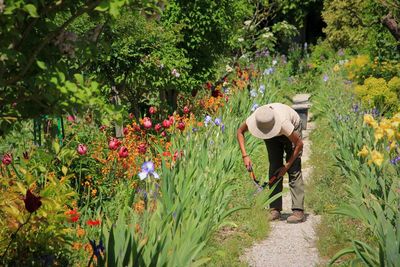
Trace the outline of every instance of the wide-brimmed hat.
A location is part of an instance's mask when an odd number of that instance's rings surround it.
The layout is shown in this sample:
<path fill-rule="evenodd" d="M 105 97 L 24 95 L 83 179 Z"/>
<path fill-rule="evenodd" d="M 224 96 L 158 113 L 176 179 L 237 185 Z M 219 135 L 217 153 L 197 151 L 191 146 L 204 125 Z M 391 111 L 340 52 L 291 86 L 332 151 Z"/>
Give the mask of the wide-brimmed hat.
<path fill-rule="evenodd" d="M 262 139 L 269 139 L 278 135 L 281 130 L 282 123 L 282 119 L 278 112 L 274 108 L 269 105 L 263 105 L 255 110 L 246 120 L 246 123 L 251 134 L 256 137 Z"/>

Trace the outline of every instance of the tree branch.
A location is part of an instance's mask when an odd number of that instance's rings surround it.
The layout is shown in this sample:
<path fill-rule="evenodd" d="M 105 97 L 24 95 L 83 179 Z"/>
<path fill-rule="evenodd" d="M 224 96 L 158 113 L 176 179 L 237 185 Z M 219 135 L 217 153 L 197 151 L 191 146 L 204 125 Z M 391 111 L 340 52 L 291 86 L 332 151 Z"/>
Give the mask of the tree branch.
<path fill-rule="evenodd" d="M 393 16 L 391 12 L 389 12 L 382 20 L 382 24 L 387 28 L 397 41 L 400 41 L 400 27 L 399 25 Z"/>

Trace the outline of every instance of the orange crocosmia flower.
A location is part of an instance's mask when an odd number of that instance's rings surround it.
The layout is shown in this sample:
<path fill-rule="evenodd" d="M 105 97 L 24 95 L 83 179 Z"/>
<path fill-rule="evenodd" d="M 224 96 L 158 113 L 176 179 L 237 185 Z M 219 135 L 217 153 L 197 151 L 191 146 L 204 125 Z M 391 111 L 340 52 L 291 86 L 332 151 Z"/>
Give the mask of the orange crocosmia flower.
<path fill-rule="evenodd" d="M 89 219 L 86 223 L 88 224 L 86 225 L 93 226 L 98 226 L 102 223 L 101 222 L 100 220 L 93 220 Z"/>
<path fill-rule="evenodd" d="M 78 237 L 81 237 L 85 235 L 85 230 L 84 229 L 79 227 L 77 230 L 77 232 L 76 232 Z"/>

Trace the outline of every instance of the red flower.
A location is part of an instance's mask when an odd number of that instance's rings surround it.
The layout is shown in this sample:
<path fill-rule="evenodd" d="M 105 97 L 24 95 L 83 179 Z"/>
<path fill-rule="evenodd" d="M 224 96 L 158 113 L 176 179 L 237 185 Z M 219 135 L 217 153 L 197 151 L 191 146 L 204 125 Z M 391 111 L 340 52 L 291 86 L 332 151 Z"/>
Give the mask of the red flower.
<path fill-rule="evenodd" d="M 152 123 L 150 119 L 151 118 L 145 117 L 143 120 L 143 125 L 146 129 L 150 129 L 152 127 Z"/>
<path fill-rule="evenodd" d="M 77 152 L 81 155 L 85 155 L 87 152 L 87 147 L 83 144 L 79 144 L 77 148 Z"/>
<path fill-rule="evenodd" d="M 161 134 L 162 137 L 166 137 L 166 135 L 167 135 L 165 131 L 164 130 Z"/>
<path fill-rule="evenodd" d="M 150 107 L 149 110 L 150 115 L 151 114 L 155 114 L 156 112 L 156 108 L 154 107 Z"/>
<path fill-rule="evenodd" d="M 124 135 L 127 135 L 129 133 L 129 129 L 126 127 L 124 127 L 123 132 Z"/>
<path fill-rule="evenodd" d="M 76 118 L 76 117 L 72 115 L 68 115 L 67 117 L 67 121 L 71 122 L 75 122 Z"/>
<path fill-rule="evenodd" d="M 181 158 L 183 155 L 183 151 L 177 152 L 179 151 L 176 151 L 173 156 L 173 160 L 176 161 L 176 159 Z"/>
<path fill-rule="evenodd" d="M 102 223 L 101 222 L 100 220 L 93 220 L 89 219 L 86 223 L 88 224 L 86 225 L 93 226 L 98 226 Z"/>
<path fill-rule="evenodd" d="M 7 165 L 11 164 L 13 159 L 11 154 L 9 153 L 7 153 L 3 155 L 2 162 L 3 164 Z"/>
<path fill-rule="evenodd" d="M 124 158 L 128 157 L 129 155 L 128 149 L 124 146 L 122 146 L 119 151 L 119 153 L 118 151 L 119 157 Z"/>
<path fill-rule="evenodd" d="M 110 150 L 114 150 L 118 149 L 118 148 L 120 145 L 121 144 L 119 140 L 115 138 L 112 138 L 109 142 L 109 148 Z"/>
<path fill-rule="evenodd" d="M 140 125 L 134 124 L 133 127 L 133 131 L 136 132 L 140 131 L 141 130 Z"/>
<path fill-rule="evenodd" d="M 154 128 L 155 128 L 155 132 L 156 130 L 157 132 L 161 130 L 162 127 L 160 123 L 156 124 Z"/>
<path fill-rule="evenodd" d="M 40 202 L 41 197 L 39 196 L 35 196 L 28 188 L 25 198 L 22 200 L 24 201 L 26 210 L 31 213 L 35 212 L 42 204 L 41 200 Z"/>
<path fill-rule="evenodd" d="M 133 113 L 129 113 L 129 117 L 131 120 L 134 119 L 134 114 Z"/>
<path fill-rule="evenodd" d="M 71 210 L 67 211 L 66 210 L 65 215 L 67 215 L 67 220 L 70 222 L 76 222 L 78 221 L 80 216 L 79 211 L 78 213 L 76 209 Z"/>
<path fill-rule="evenodd" d="M 138 148 L 139 153 L 144 154 L 145 154 L 147 149 L 147 145 L 144 143 L 143 143 L 139 145 Z"/>
<path fill-rule="evenodd" d="M 170 127 L 171 126 L 171 122 L 169 120 L 165 120 L 162 122 L 162 126 L 166 129 Z"/>
<path fill-rule="evenodd" d="M 171 155 L 172 154 L 168 151 L 165 151 L 165 153 L 164 151 L 162 155 L 165 157 L 170 157 Z"/>
<path fill-rule="evenodd" d="M 183 113 L 188 114 L 190 111 L 189 107 L 185 106 L 183 109 Z"/>
<path fill-rule="evenodd" d="M 213 89 L 211 88 L 213 87 L 211 82 L 207 82 L 206 85 L 207 89 L 209 90 Z"/>
<path fill-rule="evenodd" d="M 175 121 L 175 120 L 174 116 L 169 116 L 169 120 L 172 125 Z"/>
<path fill-rule="evenodd" d="M 177 126 L 177 128 L 181 131 L 183 131 L 185 128 L 185 123 L 183 122 L 179 122 Z"/>
<path fill-rule="evenodd" d="M 101 125 L 99 128 L 100 131 L 105 131 L 107 127 L 106 125 Z"/>

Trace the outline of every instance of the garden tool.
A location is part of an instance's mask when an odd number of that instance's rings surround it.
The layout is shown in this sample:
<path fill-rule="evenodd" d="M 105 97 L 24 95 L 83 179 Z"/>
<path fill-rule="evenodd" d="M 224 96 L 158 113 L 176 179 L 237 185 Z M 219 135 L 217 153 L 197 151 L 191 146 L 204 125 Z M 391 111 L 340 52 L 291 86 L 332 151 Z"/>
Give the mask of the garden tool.
<path fill-rule="evenodd" d="M 272 176 L 270 177 L 268 183 L 267 181 L 260 185 L 260 181 L 256 178 L 254 171 L 251 165 L 250 165 L 248 169 L 249 172 L 254 184 L 256 185 L 258 189 L 257 192 L 262 191 L 267 185 L 271 185 L 279 178 L 283 178 L 278 176 L 280 169 L 280 168 L 276 170 Z"/>

